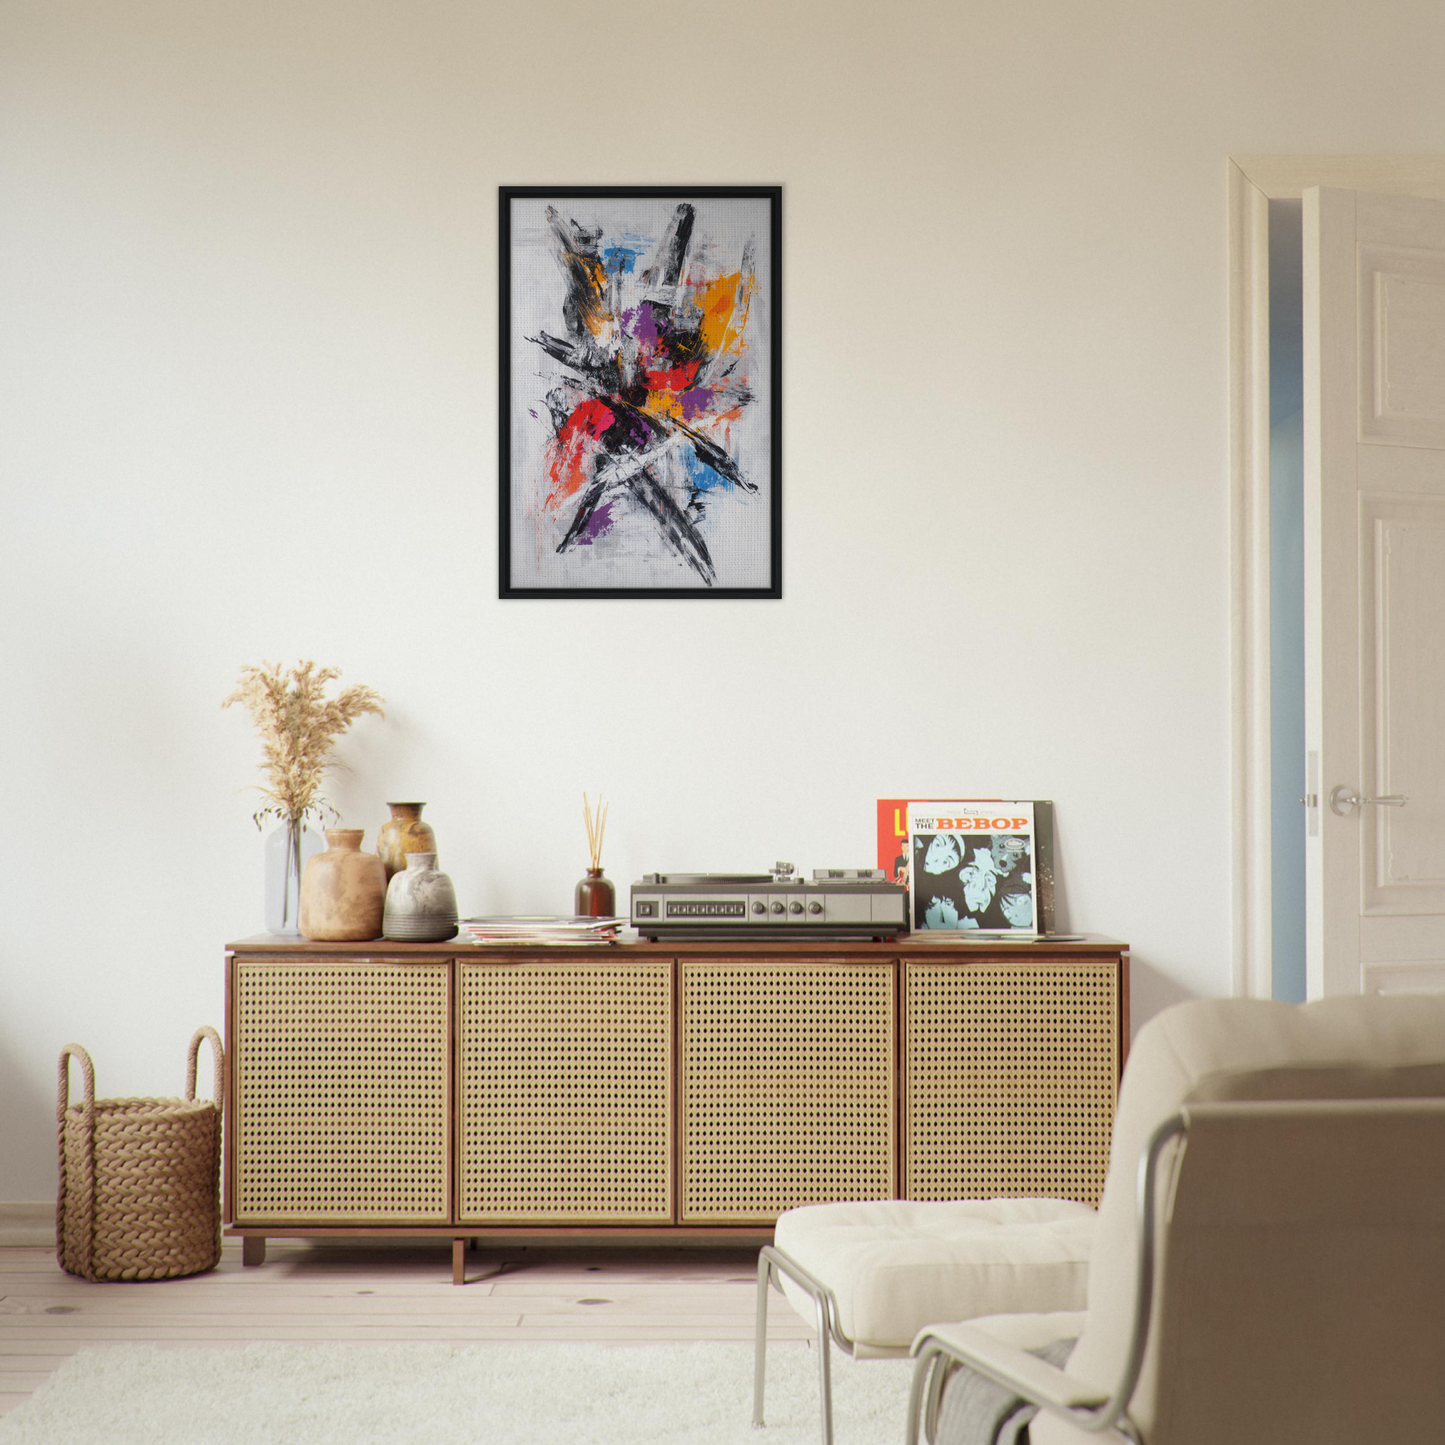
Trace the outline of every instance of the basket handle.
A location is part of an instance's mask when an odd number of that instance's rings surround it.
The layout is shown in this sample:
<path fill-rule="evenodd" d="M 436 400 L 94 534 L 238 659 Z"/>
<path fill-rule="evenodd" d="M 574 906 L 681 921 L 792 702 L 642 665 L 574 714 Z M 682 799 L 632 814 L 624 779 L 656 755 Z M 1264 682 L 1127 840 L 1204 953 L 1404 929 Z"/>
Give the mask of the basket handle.
<path fill-rule="evenodd" d="M 57 1123 L 59 1164 L 56 1216 L 57 1259 L 65 1269 L 93 1278 L 95 1251 L 94 1195 L 95 1087 L 93 1062 L 87 1051 L 79 1044 L 69 1043 L 62 1048 L 59 1061 Z M 82 1065 L 84 1100 L 81 1110 L 82 1150 L 78 1162 L 79 1178 L 71 1181 L 66 1144 L 67 1118 L 69 1106 L 69 1060 L 76 1057 Z M 73 1268 L 67 1261 L 67 1240 L 71 1240 L 84 1251 Z M 76 1220 L 71 1230 L 66 1227 L 67 1217 L 73 1206 Z M 73 1188 L 75 1195 L 74 1206 L 68 1200 Z"/>
<path fill-rule="evenodd" d="M 69 1043 L 63 1047 L 59 1060 L 57 1121 L 63 1126 L 66 1113 L 69 1106 L 69 1058 L 74 1057 L 80 1061 L 82 1068 L 84 1095 L 83 1115 L 88 1127 L 93 1122 L 95 1099 L 95 1086 L 93 1062 L 87 1051 L 78 1043 Z"/>
<path fill-rule="evenodd" d="M 196 1032 L 189 1043 L 185 1097 L 187 1101 L 193 1101 L 196 1097 L 199 1046 L 203 1039 L 208 1039 L 212 1047 L 214 1070 L 213 1098 L 218 1108 L 224 1106 L 225 1088 L 224 1053 L 222 1042 L 217 1032 L 211 1026 L 202 1026 Z"/>

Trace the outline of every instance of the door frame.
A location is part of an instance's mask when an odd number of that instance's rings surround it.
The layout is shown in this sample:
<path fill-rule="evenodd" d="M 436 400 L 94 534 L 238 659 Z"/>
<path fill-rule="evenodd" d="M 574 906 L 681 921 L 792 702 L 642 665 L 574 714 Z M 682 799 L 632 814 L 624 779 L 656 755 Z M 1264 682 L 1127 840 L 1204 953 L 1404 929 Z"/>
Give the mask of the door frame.
<path fill-rule="evenodd" d="M 1231 156 L 1227 163 L 1228 229 L 1228 330 L 1231 596 L 1231 691 L 1232 991 L 1235 996 L 1272 997 L 1271 763 L 1270 750 L 1269 362 L 1268 201 L 1301 198 L 1304 189 L 1317 185 L 1445 199 L 1445 156 L 1275 156 Z"/>

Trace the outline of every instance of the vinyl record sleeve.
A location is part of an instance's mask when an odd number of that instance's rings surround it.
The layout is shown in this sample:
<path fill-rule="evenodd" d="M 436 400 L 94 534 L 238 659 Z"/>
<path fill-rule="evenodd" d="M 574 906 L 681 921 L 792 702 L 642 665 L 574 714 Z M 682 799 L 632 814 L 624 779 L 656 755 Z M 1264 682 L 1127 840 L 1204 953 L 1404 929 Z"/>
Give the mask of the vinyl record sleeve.
<path fill-rule="evenodd" d="M 890 880 L 910 887 L 910 914 L 914 930 L 958 932 L 975 930 L 1030 935 L 1055 931 L 1054 808 L 1052 800 L 955 799 L 934 801 L 923 799 L 891 798 L 877 800 L 877 865 Z M 913 887 L 915 866 L 909 831 L 910 808 L 931 810 L 934 822 L 939 818 L 1013 818 L 1031 815 L 1031 885 L 1033 923 L 1027 928 L 1015 927 L 1002 913 L 1002 899 L 1018 886 L 1006 883 L 1002 892 L 996 882 L 993 897 L 983 912 L 970 912 L 963 897 L 963 879 L 957 875 L 975 859 L 960 853 L 950 884 L 931 887 L 921 911 L 915 906 L 922 889 Z M 974 851 L 986 846 L 992 859 L 992 831 L 970 827 L 966 831 Z M 940 901 L 931 924 L 928 916 L 936 893 Z M 939 874 L 929 875 L 921 865 L 917 871 L 936 885 Z M 970 920 L 944 925 L 951 907 L 954 919 Z M 979 885 L 975 879 L 974 898 L 978 901 Z M 1009 870 L 1009 878 L 1020 870 L 1015 866 Z M 1009 910 L 1020 917 L 1016 903 Z"/>

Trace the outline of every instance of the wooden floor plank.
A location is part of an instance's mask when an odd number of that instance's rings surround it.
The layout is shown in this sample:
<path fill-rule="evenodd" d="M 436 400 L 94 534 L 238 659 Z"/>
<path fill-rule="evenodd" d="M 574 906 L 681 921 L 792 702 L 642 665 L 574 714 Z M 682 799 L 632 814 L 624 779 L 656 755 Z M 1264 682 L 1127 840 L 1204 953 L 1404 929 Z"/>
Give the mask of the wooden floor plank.
<path fill-rule="evenodd" d="M 706 1339 L 732 1335 L 737 1329 L 752 1330 L 751 1322 L 720 1314 L 686 1315 L 670 1312 L 640 1313 L 625 1320 L 614 1316 L 599 1324 L 597 1311 L 579 1310 L 573 1313 L 557 1312 L 541 1315 L 516 1315 L 487 1319 L 443 1321 L 386 1317 L 364 1320 L 338 1316 L 302 1321 L 285 1314 L 236 1321 L 222 1316 L 188 1317 L 184 1324 L 157 1318 L 120 1317 L 75 1323 L 27 1324 L 0 1327 L 0 1339 L 12 1343 L 27 1342 L 32 1349 L 56 1349 L 58 1342 L 95 1338 L 214 1336 L 329 1339 L 410 1336 L 441 1340 L 477 1337 L 503 1337 L 510 1331 L 522 1330 L 542 1334 L 551 1329 L 568 1338 L 609 1330 L 631 1330 Z"/>
<path fill-rule="evenodd" d="M 0 1384 L 6 1393 L 29 1393 L 38 1388 L 51 1373 L 50 1368 L 38 1371 L 22 1372 L 10 1372 L 0 1376 Z"/>
<path fill-rule="evenodd" d="M 713 1325 L 707 1329 L 659 1321 L 656 1325 L 599 1326 L 586 1321 L 575 1322 L 550 1320 L 543 1324 L 479 1327 L 428 1332 L 403 1326 L 346 1332 L 287 1328 L 282 1325 L 206 1331 L 177 1326 L 168 1331 L 151 1327 L 131 1327 L 74 1334 L 59 1340 L 29 1336 L 0 1341 L 0 1361 L 12 1355 L 27 1357 L 55 1351 L 54 1360 L 66 1359 L 75 1349 L 104 1343 L 237 1344 L 266 1340 L 316 1343 L 415 1340 L 436 1343 L 463 1343 L 490 1340 L 539 1340 L 620 1339 L 689 1341 L 696 1340 L 752 1340 L 752 1326 L 737 1322 Z M 785 1321 L 769 1327 L 770 1340 L 803 1340 L 811 1338 L 811 1330 L 802 1322 Z"/>
<path fill-rule="evenodd" d="M 0 1327 L 29 1319 L 37 1324 L 63 1326 L 68 1319 L 161 1318 L 183 1313 L 189 1318 L 216 1317 L 234 1319 L 284 1312 L 296 1318 L 364 1318 L 381 1313 L 415 1317 L 465 1320 L 517 1316 L 525 1310 L 575 1303 L 576 1297 L 539 1300 L 523 1297 L 500 1300 L 483 1294 L 456 1301 L 447 1296 L 434 1300 L 374 1295 L 284 1297 L 280 1295 L 248 1295 L 230 1298 L 213 1294 L 177 1305 L 174 1300 L 152 1294 L 147 1297 L 63 1297 L 39 1296 L 0 1302 Z M 618 1300 L 616 1308 L 624 1312 L 638 1307 L 637 1299 Z"/>
<path fill-rule="evenodd" d="M 93 1283 L 68 1276 L 46 1278 L 34 1276 L 6 1281 L 7 1300 L 44 1300 L 69 1304 L 110 1296 L 165 1300 L 168 1308 L 176 1307 L 178 1298 L 185 1305 L 213 1300 L 241 1302 L 254 1296 L 281 1299 L 365 1299 L 378 1293 L 363 1281 L 351 1282 L 288 1279 L 278 1274 L 259 1287 L 236 1282 L 218 1272 L 192 1280 L 137 1283 Z M 386 1293 L 390 1298 L 413 1301 L 420 1305 L 448 1299 L 455 1293 L 458 1298 L 477 1299 L 492 1294 L 487 1282 L 468 1282 L 463 1288 L 454 1287 L 449 1276 L 446 1280 L 421 1283 L 401 1281 Z M 192 1287 L 182 1293 L 177 1286 L 188 1283 Z"/>
<path fill-rule="evenodd" d="M 520 1248 L 467 1251 L 468 1269 L 486 1274 L 500 1267 L 509 1272 L 523 1271 L 542 1276 L 600 1273 L 649 1283 L 668 1278 L 677 1280 L 751 1276 L 755 1271 L 757 1250 L 718 1252 L 659 1247 L 653 1253 L 621 1248 L 588 1252 L 557 1249 L 548 1251 Z M 270 1242 L 263 1266 L 242 1266 L 238 1244 L 227 1241 L 218 1270 L 180 1280 L 147 1282 L 175 1285 L 197 1282 L 221 1272 L 256 1281 L 280 1273 L 304 1273 L 308 1278 L 373 1276 L 384 1262 L 389 1272 L 419 1279 L 450 1278 L 450 1251 L 432 1247 L 416 1250 L 381 1243 L 368 1252 L 344 1245 Z M 62 1275 L 52 1249 L 35 1247 L 0 1247 L 0 1281 L 27 1275 Z"/>
<path fill-rule="evenodd" d="M 686 1285 L 648 1291 L 632 1284 L 624 1290 L 595 1284 L 564 1292 L 552 1290 L 502 1296 L 478 1294 L 452 1288 L 432 1299 L 374 1293 L 289 1296 L 278 1292 L 192 1295 L 180 1303 L 175 1297 L 155 1292 L 97 1291 L 88 1294 L 38 1294 L 0 1299 L 0 1327 L 30 1320 L 39 1325 L 62 1327 L 78 1316 L 94 1319 L 169 1317 L 182 1310 L 188 1318 L 220 1317 L 235 1320 L 283 1312 L 305 1320 L 332 1318 L 366 1319 L 380 1314 L 446 1320 L 490 1320 L 508 1315 L 566 1313 L 580 1309 L 605 1310 L 610 1317 L 627 1318 L 640 1313 L 714 1314 L 735 1318 L 738 1304 L 735 1287 Z"/>
<path fill-rule="evenodd" d="M 401 1342 L 458 1344 L 508 1340 L 557 1342 L 574 1341 L 743 1341 L 752 1339 L 752 1327 L 739 1323 L 712 1326 L 705 1331 L 658 1322 L 630 1326 L 524 1322 L 513 1326 L 481 1326 L 448 1330 L 429 1330 L 419 1327 L 387 1327 L 335 1329 L 320 1333 L 300 1327 L 279 1325 L 245 1328 L 168 1327 L 98 1328 L 81 1331 L 68 1338 L 77 1348 L 100 1344 L 226 1342 L 238 1345 L 255 1342 L 326 1343 L 392 1343 Z M 798 1338 L 802 1336 L 787 1332 L 777 1338 Z M 28 1348 L 35 1346 L 33 1339 L 26 1342 Z"/>

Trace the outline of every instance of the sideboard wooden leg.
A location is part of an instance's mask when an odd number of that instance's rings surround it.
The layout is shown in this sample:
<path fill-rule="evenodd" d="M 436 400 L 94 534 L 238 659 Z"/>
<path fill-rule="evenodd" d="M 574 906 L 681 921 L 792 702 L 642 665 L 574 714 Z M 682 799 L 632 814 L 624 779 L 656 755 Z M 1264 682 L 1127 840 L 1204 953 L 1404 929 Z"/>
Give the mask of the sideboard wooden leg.
<path fill-rule="evenodd" d="M 454 1285 L 462 1285 L 465 1281 L 465 1268 L 466 1238 L 454 1238 L 452 1244 L 452 1269 Z"/>
<path fill-rule="evenodd" d="M 245 1235 L 242 1239 L 242 1260 L 243 1266 L 259 1266 L 264 1263 L 266 1251 L 266 1237 L 259 1235 Z"/>

